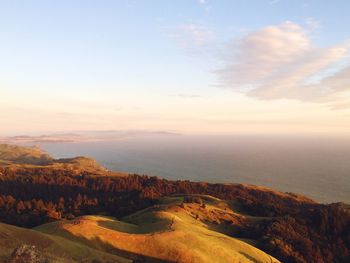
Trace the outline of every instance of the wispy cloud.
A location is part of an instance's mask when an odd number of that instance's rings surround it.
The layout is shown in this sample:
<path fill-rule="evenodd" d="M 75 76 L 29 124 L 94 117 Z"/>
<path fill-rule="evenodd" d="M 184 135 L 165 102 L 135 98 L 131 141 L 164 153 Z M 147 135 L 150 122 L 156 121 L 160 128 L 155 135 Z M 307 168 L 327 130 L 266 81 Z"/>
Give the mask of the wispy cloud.
<path fill-rule="evenodd" d="M 348 42 L 326 48 L 319 48 L 314 46 L 309 31 L 297 24 L 290 22 L 285 22 L 279 25 L 266 27 L 251 33 L 239 40 L 233 41 L 229 46 L 223 68 L 216 72 L 220 79 L 220 83 L 229 88 L 246 93 L 247 95 L 262 99 L 279 99 L 283 98 L 307 101 L 324 101 L 329 103 L 336 100 L 338 94 L 345 91 L 350 90 L 350 66 L 344 66 L 344 61 L 349 58 L 350 46 Z M 310 26 L 317 26 L 316 21 L 310 20 Z"/>
<path fill-rule="evenodd" d="M 191 24 L 183 24 L 178 26 L 174 28 L 167 28 L 167 35 L 172 38 L 177 42 L 179 46 L 186 48 L 194 46 L 203 46 L 208 44 L 214 40 L 215 39 L 215 35 L 213 31 L 208 27 L 201 25 L 193 23 L 189 23 Z"/>
<path fill-rule="evenodd" d="M 316 30 L 320 29 L 321 25 L 320 21 L 319 21 L 312 17 L 308 17 L 307 19 L 306 17 L 305 23 L 306 27 L 310 30 L 312 31 L 316 31 Z"/>
<path fill-rule="evenodd" d="M 208 0 L 196 0 L 198 4 L 199 4 L 203 7 L 206 12 L 209 12 L 211 10 L 212 6 L 210 5 Z"/>
<path fill-rule="evenodd" d="M 276 4 L 282 1 L 280 0 L 270 0 L 269 4 Z"/>
<path fill-rule="evenodd" d="M 329 105 L 332 110 L 341 110 L 350 108 L 350 102 L 345 103 L 339 102 L 341 103 L 334 103 L 333 105 L 333 103 Z"/>
<path fill-rule="evenodd" d="M 177 94 L 173 96 L 175 96 L 181 98 L 189 99 L 193 99 L 204 98 L 204 96 L 196 94 Z"/>

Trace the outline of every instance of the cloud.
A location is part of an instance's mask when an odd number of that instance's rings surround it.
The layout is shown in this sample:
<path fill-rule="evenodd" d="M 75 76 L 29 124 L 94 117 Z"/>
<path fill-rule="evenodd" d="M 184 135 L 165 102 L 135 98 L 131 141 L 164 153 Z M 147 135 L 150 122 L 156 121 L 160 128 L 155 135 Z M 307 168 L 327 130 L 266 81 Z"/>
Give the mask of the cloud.
<path fill-rule="evenodd" d="M 332 110 L 341 110 L 350 108 L 350 102 L 346 102 L 348 103 L 337 103 L 329 105 Z"/>
<path fill-rule="evenodd" d="M 305 101 L 331 101 L 336 93 L 346 90 L 350 90 L 350 67 L 340 67 L 339 64 L 348 58 L 350 47 L 349 43 L 347 43 L 326 48 L 318 48 L 313 45 L 309 33 L 299 25 L 291 22 L 285 22 L 276 26 L 269 26 L 255 32 L 250 33 L 243 38 L 237 41 L 233 41 L 229 46 L 223 68 L 216 71 L 220 79 L 220 83 L 226 87 L 239 91 L 260 99 L 293 99 Z"/>
<path fill-rule="evenodd" d="M 307 27 L 308 28 L 313 31 L 318 30 L 321 26 L 320 22 L 314 18 L 312 17 L 308 17 L 307 19 L 306 17 L 305 24 Z"/>
<path fill-rule="evenodd" d="M 175 95 L 176 97 L 188 99 L 193 99 L 204 98 L 204 96 L 196 94 L 179 94 Z"/>
<path fill-rule="evenodd" d="M 271 4 L 273 4 L 271 5 L 279 3 L 281 0 L 272 0 L 268 3 Z"/>
<path fill-rule="evenodd" d="M 188 24 L 183 24 L 178 26 L 174 28 L 168 28 L 168 36 L 176 40 L 176 41 L 181 47 L 186 48 L 196 46 L 204 46 L 208 44 L 214 40 L 215 39 L 215 35 L 213 31 L 209 28 L 205 26 L 192 23 Z"/>

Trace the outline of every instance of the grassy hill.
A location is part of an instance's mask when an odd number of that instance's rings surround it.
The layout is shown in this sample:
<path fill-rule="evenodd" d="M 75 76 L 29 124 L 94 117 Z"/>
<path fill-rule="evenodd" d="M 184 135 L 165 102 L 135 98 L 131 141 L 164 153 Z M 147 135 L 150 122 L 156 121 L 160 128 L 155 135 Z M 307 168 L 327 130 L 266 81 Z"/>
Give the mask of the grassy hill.
<path fill-rule="evenodd" d="M 66 263 L 73 262 L 114 262 L 127 263 L 132 261 L 121 257 L 103 252 L 84 245 L 80 243 L 71 241 L 58 236 L 49 235 L 36 231 L 28 229 L 16 227 L 11 225 L 0 223 L 0 262 L 7 262 L 11 256 L 14 249 L 24 244 L 34 246 L 40 254 L 42 258 L 48 262 Z"/>
<path fill-rule="evenodd" d="M 204 201 L 200 204 L 191 202 L 183 203 L 185 196 L 163 198 L 162 204 L 143 210 L 124 218 L 120 222 L 113 217 L 91 216 L 83 216 L 74 220 L 49 223 L 35 228 L 38 231 L 63 238 L 106 252 L 145 262 L 216 262 L 220 263 L 233 262 L 280 262 L 262 251 L 245 242 L 222 233 L 219 226 L 223 224 L 240 224 L 247 220 L 244 216 L 232 211 L 227 203 L 218 199 L 205 196 L 199 198 Z"/>
<path fill-rule="evenodd" d="M 93 159 L 85 156 L 81 156 L 70 158 L 55 159 L 38 147 L 34 146 L 28 147 L 14 145 L 4 144 L 0 144 L 0 165 L 10 167 L 15 170 L 17 168 L 21 169 L 24 168 L 46 168 L 56 170 L 67 170 L 78 175 L 84 172 L 93 173 L 97 175 L 120 176 L 126 176 L 127 173 L 116 172 L 112 172 L 108 171 Z"/>
<path fill-rule="evenodd" d="M 35 147 L 25 147 L 13 145 L 4 144 L 0 144 L 0 159 L 4 165 L 4 163 L 32 164 L 43 165 L 44 165 L 52 163 L 54 160 L 50 155 L 44 152 L 39 148 L 34 146 Z"/>
<path fill-rule="evenodd" d="M 162 198 L 158 205 L 140 211 L 118 220 L 112 217 L 94 215 L 84 216 L 71 220 L 64 220 L 48 223 L 32 229 L 27 229 L 0 223 L 0 262 L 8 262 L 15 249 L 23 245 L 34 246 L 43 261 L 37 262 L 55 262 L 59 263 L 72 262 L 119 262 L 123 263 L 132 262 L 182 262 L 186 263 L 203 262 L 216 262 L 220 263 L 233 262 L 241 263 L 250 262 L 280 262 L 274 258 L 246 242 L 225 234 L 225 231 L 235 225 L 244 224 L 251 219 L 239 213 L 234 212 L 230 203 L 210 196 L 202 195 L 178 195 Z"/>

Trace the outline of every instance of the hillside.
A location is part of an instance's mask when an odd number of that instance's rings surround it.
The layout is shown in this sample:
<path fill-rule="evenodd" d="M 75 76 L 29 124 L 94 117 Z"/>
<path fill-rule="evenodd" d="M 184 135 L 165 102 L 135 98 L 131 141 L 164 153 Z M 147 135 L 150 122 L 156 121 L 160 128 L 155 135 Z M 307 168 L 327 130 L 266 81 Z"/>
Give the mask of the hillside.
<path fill-rule="evenodd" d="M 244 217 L 234 213 L 225 202 L 212 198 L 203 198 L 203 204 L 191 203 L 182 203 L 186 195 L 161 199 L 162 204 L 141 211 L 118 220 L 114 218 L 97 216 L 84 216 L 69 221 L 49 223 L 36 228 L 36 230 L 49 234 L 66 238 L 100 250 L 113 253 L 144 262 L 201 262 L 275 262 L 279 261 L 256 248 L 242 241 L 219 232 L 213 222 L 219 225 L 226 220 L 235 220 L 241 216 L 244 222 Z"/>
<path fill-rule="evenodd" d="M 9 167 L 14 170 L 24 168 L 48 168 L 54 170 L 69 170 L 77 175 L 84 173 L 96 174 L 103 175 L 101 174 L 116 175 L 120 175 L 124 176 L 128 174 L 122 173 L 117 173 L 109 172 L 103 167 L 99 164 L 93 159 L 85 156 L 80 156 L 71 158 L 67 158 L 55 159 L 38 147 L 34 146 L 28 147 L 5 144 L 0 144 L 0 165 L 5 167 Z"/>
<path fill-rule="evenodd" d="M 3 165 L 4 164 L 8 164 L 12 163 L 21 164 L 27 164 L 46 165 L 52 163 L 54 160 L 50 155 L 42 151 L 40 148 L 36 147 L 24 147 L 13 145 L 4 144 L 0 144 L 0 159 Z"/>
<path fill-rule="evenodd" d="M 41 258 L 41 262 L 55 262 L 59 263 L 80 262 L 114 262 L 127 263 L 132 261 L 115 255 L 114 255 L 93 249 L 80 243 L 71 241 L 57 236 L 48 235 L 37 231 L 17 227 L 1 223 L 0 224 L 0 262 L 7 262 L 11 257 L 11 255 L 15 249 L 25 245 L 30 246 L 34 246 L 36 251 L 38 251 Z M 19 259 L 15 262 L 26 262 L 28 261 Z"/>
<path fill-rule="evenodd" d="M 79 157 L 68 159 L 51 159 L 50 163 L 20 163 L 14 153 L 25 152 L 29 149 L 2 147 L 11 151 L 0 165 L 0 221 L 7 224 L 1 224 L 0 233 L 1 239 L 0 254 L 4 258 L 9 258 L 11 253 L 17 248 L 17 252 L 22 250 L 18 246 L 35 245 L 39 253 L 55 262 L 57 255 L 52 251 L 61 251 L 60 260 L 75 260 L 79 262 L 117 262 L 112 256 L 140 262 L 226 262 L 263 262 L 319 263 L 350 262 L 350 213 L 348 204 L 320 204 L 304 196 L 292 193 L 284 193 L 263 187 L 243 184 L 213 184 L 204 182 L 176 181 L 142 175 L 129 175 L 106 171 L 93 160 L 85 157 Z M 42 154 L 38 149 L 33 149 L 34 154 L 27 153 L 28 161 Z M 74 251 L 84 251 L 92 257 L 81 258 Z M 51 246 L 41 245 L 41 239 Z M 30 230 L 24 228 L 35 228 Z"/>
<path fill-rule="evenodd" d="M 42 259 L 51 262 L 184 262 L 188 263 L 195 262 L 280 262 L 262 251 L 247 243 L 218 231 L 217 226 L 230 219 L 236 221 L 237 217 L 242 222 L 246 220 L 244 216 L 234 213 L 226 202 L 209 196 L 196 196 L 196 200 L 200 199 L 202 203 L 198 204 L 188 200 L 190 196 L 186 195 L 182 196 L 162 198 L 160 204 L 130 215 L 120 220 L 111 217 L 99 216 L 84 216 L 71 220 L 57 221 L 39 226 L 31 230 L 0 223 L 0 260 L 4 261 L 9 259 L 14 250 L 22 245 L 33 246 Z M 213 226 L 216 221 L 217 227 Z"/>

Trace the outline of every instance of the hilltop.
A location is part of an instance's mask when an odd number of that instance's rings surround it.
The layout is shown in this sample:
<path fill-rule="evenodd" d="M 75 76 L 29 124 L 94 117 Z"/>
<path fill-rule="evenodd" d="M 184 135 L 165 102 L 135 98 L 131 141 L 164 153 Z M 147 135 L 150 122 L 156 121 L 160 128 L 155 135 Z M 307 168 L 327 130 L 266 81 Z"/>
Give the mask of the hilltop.
<path fill-rule="evenodd" d="M 47 169 L 59 171 L 70 171 L 74 174 L 79 175 L 86 173 L 100 175 L 106 175 L 113 176 L 119 175 L 125 176 L 125 173 L 115 172 L 110 172 L 90 157 L 82 156 L 56 159 L 51 156 L 40 148 L 36 146 L 21 146 L 5 144 L 0 144 L 0 165 L 11 169 L 14 171 L 20 170 L 24 168 L 27 169 Z"/>
<path fill-rule="evenodd" d="M 44 152 L 38 147 L 33 146 L 31 147 L 25 147 L 13 145 L 5 144 L 0 144 L 0 160 L 2 164 L 23 164 L 44 165 L 51 164 L 54 160 L 50 155 Z"/>

